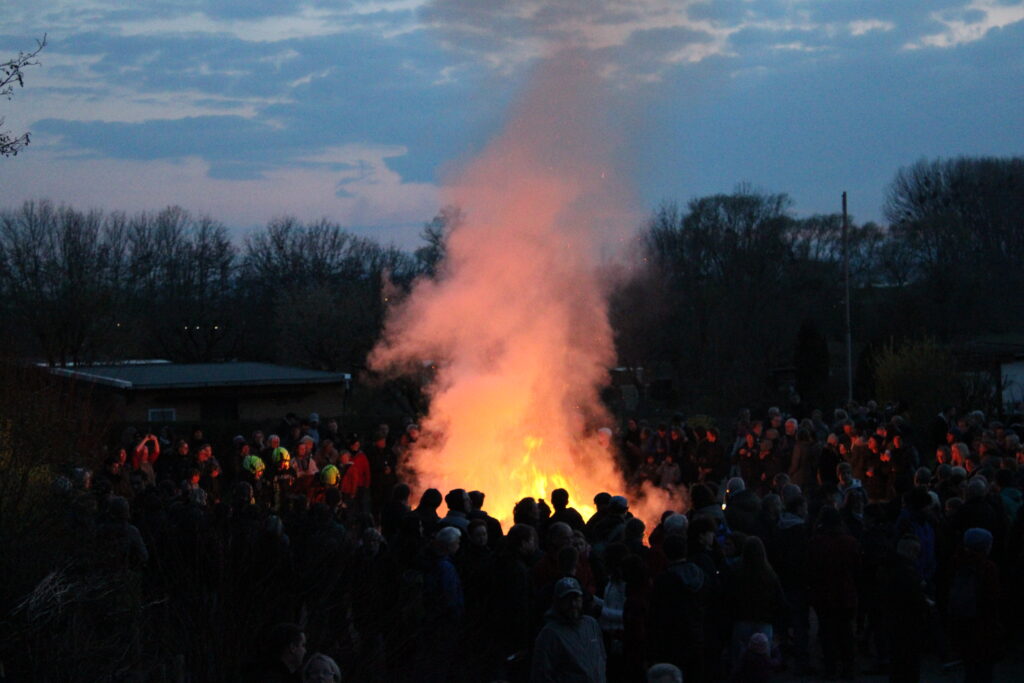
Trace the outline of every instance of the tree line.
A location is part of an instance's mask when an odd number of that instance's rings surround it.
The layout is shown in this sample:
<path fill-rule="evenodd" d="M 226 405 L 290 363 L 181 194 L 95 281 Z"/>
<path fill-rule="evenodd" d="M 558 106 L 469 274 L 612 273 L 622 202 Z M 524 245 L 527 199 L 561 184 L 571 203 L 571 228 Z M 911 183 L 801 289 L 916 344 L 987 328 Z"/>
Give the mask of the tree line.
<path fill-rule="evenodd" d="M 176 207 L 136 214 L 81 210 L 38 200 L 0 211 L 0 301 L 5 349 L 55 365 L 127 358 L 166 358 L 187 363 L 236 358 L 281 362 L 328 370 L 360 371 L 381 330 L 388 297 L 403 294 L 417 277 L 434 277 L 448 234 L 461 220 L 459 209 L 448 206 L 423 227 L 423 246 L 411 253 L 354 234 L 327 220 L 309 223 L 282 217 L 235 243 L 223 223 Z M 787 374 L 804 404 L 824 405 L 842 395 L 844 388 L 830 369 L 843 338 L 843 234 L 840 214 L 793 217 L 790 197 L 740 186 L 732 193 L 662 204 L 639 230 L 631 255 L 635 276 L 619 284 L 612 296 L 612 315 L 621 363 L 671 380 L 670 402 L 713 413 L 751 402 L 779 400 L 779 377 Z M 850 221 L 848 242 L 854 323 L 859 348 L 931 334 L 946 343 L 968 335 L 1019 331 L 1024 219 L 1024 158 L 958 158 L 922 161 L 898 171 L 889 186 L 884 211 L 888 226 Z M 871 377 L 862 373 L 858 392 L 871 393 Z"/>

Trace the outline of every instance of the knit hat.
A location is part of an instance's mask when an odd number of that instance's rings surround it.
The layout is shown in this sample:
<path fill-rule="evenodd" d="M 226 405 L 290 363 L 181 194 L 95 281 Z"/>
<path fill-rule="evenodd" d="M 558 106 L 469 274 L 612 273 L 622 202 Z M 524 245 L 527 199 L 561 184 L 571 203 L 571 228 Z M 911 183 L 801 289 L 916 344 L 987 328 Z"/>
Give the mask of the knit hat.
<path fill-rule="evenodd" d="M 615 495 L 617 496 L 612 496 L 609 502 L 609 508 L 611 512 L 625 512 L 628 508 L 628 500 L 623 496 Z"/>
<path fill-rule="evenodd" d="M 332 464 L 328 464 L 321 472 L 321 478 L 323 483 L 328 486 L 334 486 L 337 484 L 340 474 L 338 468 Z"/>
<path fill-rule="evenodd" d="M 272 458 L 274 463 L 278 464 L 283 461 L 290 461 L 291 457 L 289 452 L 286 448 L 282 447 L 276 447 L 272 453 Z"/>
<path fill-rule="evenodd" d="M 253 455 L 249 455 L 242 459 L 242 469 L 253 474 L 263 471 L 265 468 L 265 464 L 259 456 Z"/>
<path fill-rule="evenodd" d="M 993 542 L 993 535 L 986 529 L 976 527 L 968 529 L 964 534 L 963 541 L 965 548 L 981 553 L 988 554 L 991 549 Z"/>

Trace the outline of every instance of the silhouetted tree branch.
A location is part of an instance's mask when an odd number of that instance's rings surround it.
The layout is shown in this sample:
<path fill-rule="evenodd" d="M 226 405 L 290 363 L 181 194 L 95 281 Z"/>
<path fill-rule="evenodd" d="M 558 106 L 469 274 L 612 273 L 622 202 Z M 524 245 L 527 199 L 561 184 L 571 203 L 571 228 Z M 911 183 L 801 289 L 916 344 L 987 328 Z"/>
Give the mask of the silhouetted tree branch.
<path fill-rule="evenodd" d="M 35 59 L 46 45 L 46 34 L 42 39 L 37 41 L 37 48 L 29 52 L 21 52 L 15 57 L 0 64 L 0 95 L 10 100 L 13 96 L 15 86 L 24 87 L 23 71 L 28 67 L 37 65 L 40 63 Z M 0 156 L 14 156 L 30 142 L 30 133 L 26 132 L 19 135 L 2 130 L 5 119 L 0 116 Z"/>

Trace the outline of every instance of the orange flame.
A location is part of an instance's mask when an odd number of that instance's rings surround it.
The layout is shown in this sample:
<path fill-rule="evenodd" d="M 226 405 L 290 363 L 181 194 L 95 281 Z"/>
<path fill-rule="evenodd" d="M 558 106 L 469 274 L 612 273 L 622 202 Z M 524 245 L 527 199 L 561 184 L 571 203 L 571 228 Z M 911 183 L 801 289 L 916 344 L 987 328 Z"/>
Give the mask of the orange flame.
<path fill-rule="evenodd" d="M 534 456 L 543 444 L 543 439 L 529 436 L 524 439 L 524 453 L 519 467 L 513 469 L 510 475 L 511 481 L 520 485 L 515 496 L 516 501 L 528 497 L 545 500 L 554 489 L 565 489 L 569 494 L 570 503 L 586 519 L 593 515 L 596 510 L 594 506 L 585 502 L 587 498 L 576 491 L 575 483 L 559 472 L 546 471 L 534 461 Z"/>

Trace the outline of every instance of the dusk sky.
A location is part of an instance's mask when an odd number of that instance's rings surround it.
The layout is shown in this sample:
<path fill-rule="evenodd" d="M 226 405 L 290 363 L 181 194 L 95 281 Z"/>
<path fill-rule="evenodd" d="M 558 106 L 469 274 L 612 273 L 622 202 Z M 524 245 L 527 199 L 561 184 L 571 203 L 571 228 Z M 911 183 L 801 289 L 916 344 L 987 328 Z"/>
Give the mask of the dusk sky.
<path fill-rule="evenodd" d="M 881 220 L 885 188 L 898 168 L 922 158 L 1024 154 L 1024 0 L 547 0 L 371 0 L 365 1 L 237 0 L 6 0 L 0 9 L 0 60 L 32 47 L 45 32 L 49 43 L 11 101 L 0 101 L 5 130 L 32 132 L 32 144 L 15 158 L 0 159 L 2 207 L 42 198 L 83 208 L 134 211 L 177 205 L 212 216 L 241 233 L 284 214 L 310 221 L 325 217 L 358 232 L 407 247 L 440 207 L 440 184 L 500 131 L 507 111 L 540 59 L 556 45 L 572 43 L 598 65 L 624 168 L 643 211 L 663 202 L 732 191 L 742 181 L 765 191 L 790 193 L 796 216 L 838 211 L 841 191 L 849 191 L 851 213 L 859 220 Z"/>

